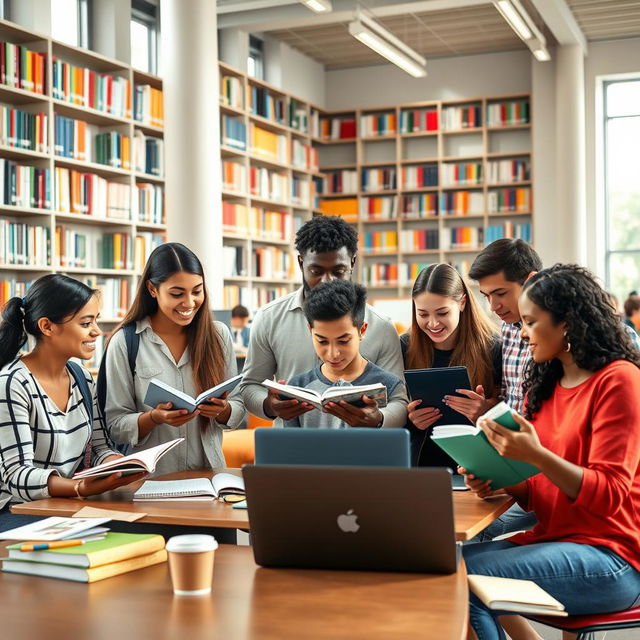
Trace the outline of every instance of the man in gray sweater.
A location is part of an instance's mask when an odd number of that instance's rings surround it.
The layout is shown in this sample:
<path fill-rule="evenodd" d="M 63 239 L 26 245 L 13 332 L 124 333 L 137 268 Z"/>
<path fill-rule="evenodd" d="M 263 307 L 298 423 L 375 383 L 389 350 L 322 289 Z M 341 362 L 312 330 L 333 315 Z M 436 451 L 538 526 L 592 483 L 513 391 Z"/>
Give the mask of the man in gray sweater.
<path fill-rule="evenodd" d="M 280 400 L 276 392 L 268 392 L 261 384 L 264 379 L 289 380 L 295 375 L 311 370 L 320 363 L 310 338 L 308 324 L 303 311 L 304 296 L 320 283 L 337 279 L 350 280 L 356 261 L 358 238 L 356 231 L 339 217 L 317 216 L 304 224 L 297 233 L 295 242 L 303 283 L 301 288 L 266 305 L 257 312 L 253 321 L 250 342 L 240 391 L 248 411 L 263 418 L 277 419 L 276 426 L 282 426 L 282 420 L 291 420 L 310 410 L 309 406 L 295 400 Z M 368 328 L 360 348 L 362 356 L 379 367 L 394 374 L 403 381 L 403 363 L 398 336 L 392 324 L 368 304 L 364 315 Z M 380 410 L 383 419 L 374 424 L 375 417 L 363 413 L 361 426 L 403 427 L 406 420 L 406 407 L 399 402 Z"/>

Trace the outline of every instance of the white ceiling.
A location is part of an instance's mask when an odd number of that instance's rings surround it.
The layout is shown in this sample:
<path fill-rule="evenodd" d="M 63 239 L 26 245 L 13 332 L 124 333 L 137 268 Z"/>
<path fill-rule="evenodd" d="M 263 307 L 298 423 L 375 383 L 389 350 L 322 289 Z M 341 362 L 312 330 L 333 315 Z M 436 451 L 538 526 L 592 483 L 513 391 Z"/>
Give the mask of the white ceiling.
<path fill-rule="evenodd" d="M 334 10 L 328 14 L 315 14 L 295 0 L 218 0 L 218 28 L 240 28 L 247 31 L 269 34 L 331 69 L 377 64 L 383 59 L 348 34 L 347 26 L 358 4 L 386 28 L 413 48 L 427 57 L 453 56 L 521 49 L 526 48 L 489 0 L 359 0 L 333 0 Z M 585 47 L 587 41 L 640 36 L 640 0 L 521 0 L 550 43 L 577 43 Z"/>

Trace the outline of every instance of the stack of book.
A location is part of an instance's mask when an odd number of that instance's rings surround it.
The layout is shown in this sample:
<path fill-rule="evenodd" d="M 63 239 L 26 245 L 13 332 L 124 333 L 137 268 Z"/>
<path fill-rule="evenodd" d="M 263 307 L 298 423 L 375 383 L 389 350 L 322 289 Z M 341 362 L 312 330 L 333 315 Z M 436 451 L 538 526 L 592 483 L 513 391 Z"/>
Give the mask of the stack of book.
<path fill-rule="evenodd" d="M 151 534 L 135 534 L 108 532 L 103 538 L 67 547 L 63 541 L 40 545 L 49 548 L 41 550 L 21 550 L 28 546 L 40 546 L 21 543 L 10 545 L 8 558 L 2 559 L 2 571 L 62 579 L 90 583 L 166 561 L 167 555 L 163 536 Z"/>

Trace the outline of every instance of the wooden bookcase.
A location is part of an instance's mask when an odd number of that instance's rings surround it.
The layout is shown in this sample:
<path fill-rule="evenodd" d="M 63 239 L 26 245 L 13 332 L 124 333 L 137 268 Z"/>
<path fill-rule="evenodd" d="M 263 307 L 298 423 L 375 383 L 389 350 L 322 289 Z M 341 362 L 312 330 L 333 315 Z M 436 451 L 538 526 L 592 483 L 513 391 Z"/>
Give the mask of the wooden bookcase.
<path fill-rule="evenodd" d="M 532 199 L 531 170 L 531 110 L 529 94 L 515 94 L 450 101 L 433 101 L 348 111 L 321 112 L 320 119 L 329 123 L 317 128 L 313 140 L 320 150 L 320 169 L 325 175 L 323 188 L 318 184 L 318 208 L 323 213 L 342 215 L 358 229 L 361 242 L 358 279 L 369 287 L 371 297 L 409 297 L 412 283 L 420 269 L 433 262 L 450 262 L 466 275 L 473 257 L 486 244 L 500 237 L 521 237 L 531 242 Z"/>
<path fill-rule="evenodd" d="M 147 173 L 146 155 L 142 158 L 134 153 L 135 139 L 146 149 L 144 138 L 150 138 L 153 148 L 162 148 L 161 96 L 154 99 L 155 119 L 135 120 L 134 93 L 137 86 L 145 87 L 146 101 L 152 89 L 162 92 L 161 78 L 134 70 L 131 66 L 90 51 L 70 46 L 0 19 L 0 41 L 25 47 L 44 56 L 44 72 L 42 92 L 18 86 L 6 55 L 4 59 L 6 75 L 0 78 L 0 104 L 2 108 L 42 114 L 46 117 L 46 143 L 44 126 L 36 134 L 40 142 L 37 151 L 23 147 L 8 119 L 0 133 L 0 161 L 3 174 L 0 195 L 0 302 L 14 295 L 24 295 L 28 283 L 45 274 L 57 272 L 69 274 L 103 290 L 102 322 L 107 329 L 119 320 L 130 303 L 142 266 L 153 247 L 165 238 L 163 159 L 162 150 L 155 156 L 154 173 Z M 39 183 L 16 177 L 18 186 L 13 190 L 7 183 L 11 176 L 28 170 L 8 168 L 7 161 L 48 172 L 48 186 L 44 194 L 41 189 L 33 193 Z M 90 91 L 99 82 L 102 89 L 94 108 L 83 103 L 80 77 Z M 87 71 L 72 72 L 56 67 L 54 79 L 54 59 Z M 34 59 L 23 53 L 21 68 L 33 74 Z M 63 148 L 61 140 L 73 130 L 76 142 L 72 147 Z M 110 141 L 100 148 L 103 163 L 99 163 L 96 136 L 100 134 Z M 124 165 L 127 143 L 129 148 L 129 165 Z M 63 187 L 68 179 L 73 186 L 67 193 Z M 69 88 L 70 100 L 59 91 Z M 147 206 L 146 215 L 139 213 L 143 204 Z"/>

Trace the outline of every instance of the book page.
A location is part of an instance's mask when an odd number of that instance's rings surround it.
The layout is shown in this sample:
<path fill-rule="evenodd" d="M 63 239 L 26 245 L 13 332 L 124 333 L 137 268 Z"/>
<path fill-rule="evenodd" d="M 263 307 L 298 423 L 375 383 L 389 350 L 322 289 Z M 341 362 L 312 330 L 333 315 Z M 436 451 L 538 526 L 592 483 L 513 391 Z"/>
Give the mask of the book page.
<path fill-rule="evenodd" d="M 243 375 L 239 374 L 203 392 L 196 397 L 194 402 L 197 405 L 213 397 L 218 398 L 223 395 L 227 391 L 231 391 L 239 384 L 242 379 Z"/>
<path fill-rule="evenodd" d="M 480 431 L 479 428 L 469 425 L 444 425 L 435 427 L 434 426 L 432 438 L 443 438 L 464 435 L 469 435 L 474 436 Z"/>
<path fill-rule="evenodd" d="M 216 473 L 213 477 L 211 481 L 215 496 L 218 497 L 226 492 L 241 493 L 245 493 L 245 487 L 243 477 L 228 473 Z"/>
<path fill-rule="evenodd" d="M 133 498 L 135 500 L 170 498 L 177 499 L 193 497 L 199 497 L 213 500 L 214 494 L 212 483 L 206 478 L 194 478 L 192 479 L 166 481 L 155 481 L 149 480 L 144 482 L 142 486 L 134 493 Z"/>
<path fill-rule="evenodd" d="M 547 611 L 551 613 L 555 611 L 564 611 L 564 605 L 552 596 L 533 581 L 482 575 L 469 574 L 468 579 L 471 590 L 490 608 L 501 609 L 505 606 L 509 606 L 509 610 L 517 610 L 518 604 L 527 607 L 534 606 L 538 612 Z"/>

